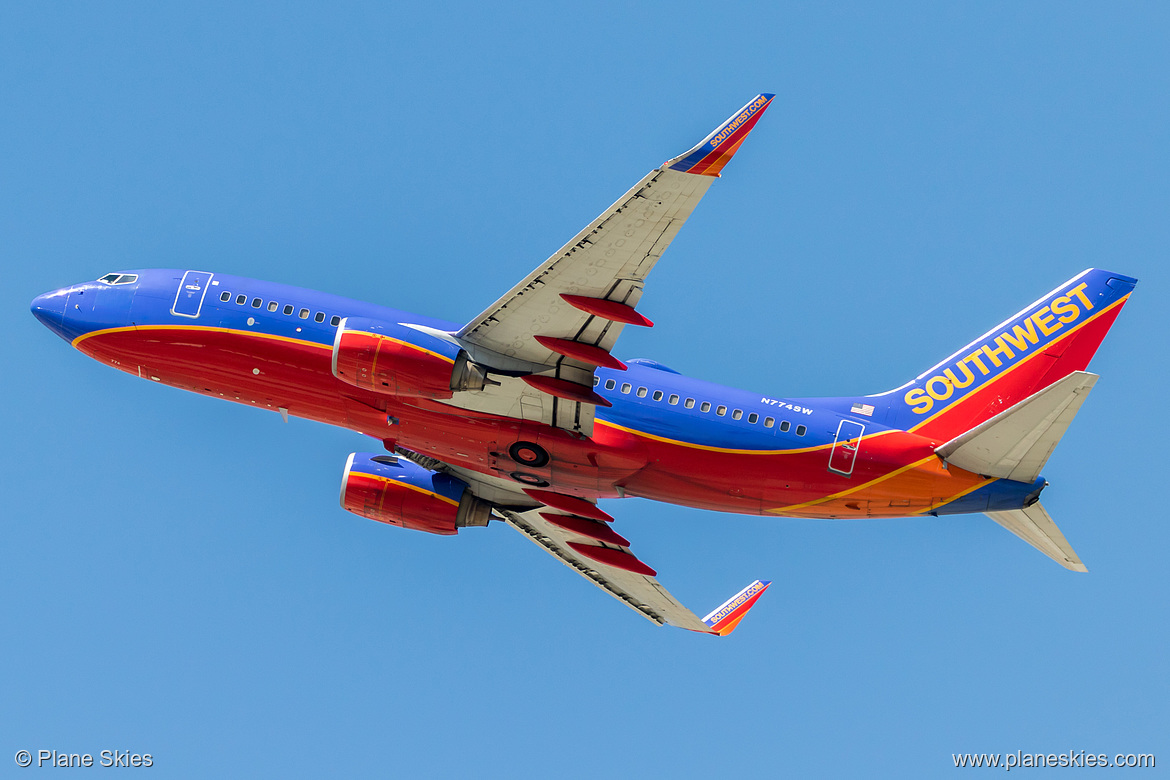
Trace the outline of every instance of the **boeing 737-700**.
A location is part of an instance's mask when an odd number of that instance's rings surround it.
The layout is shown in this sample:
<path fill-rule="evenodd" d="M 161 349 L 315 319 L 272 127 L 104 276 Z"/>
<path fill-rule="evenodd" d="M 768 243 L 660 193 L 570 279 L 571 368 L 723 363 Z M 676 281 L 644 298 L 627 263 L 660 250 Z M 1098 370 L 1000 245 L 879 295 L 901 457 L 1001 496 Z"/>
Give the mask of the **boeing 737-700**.
<path fill-rule="evenodd" d="M 761 93 L 687 153 L 658 166 L 515 286 L 466 322 L 446 322 L 319 292 L 204 270 L 133 270 L 116 272 L 36 297 L 31 310 L 46 326 L 89 357 L 145 380 L 358 431 L 380 443 L 380 451 L 348 455 L 340 501 L 345 510 L 391 525 L 443 535 L 501 520 L 651 621 L 722 636 L 732 631 L 770 583 L 756 580 L 703 619 L 673 598 L 618 531 L 598 501 L 632 496 L 722 512 L 809 518 L 867 518 L 984 513 L 1069 570 L 1086 569 L 1037 499 L 1047 484 L 1040 471 L 1098 378 L 1085 370 L 1136 284 L 1134 278 L 1093 268 L 1082 272 L 897 389 L 869 396 L 806 398 L 742 391 L 691 378 L 651 360 L 620 360 L 611 353 L 625 326 L 652 326 L 638 307 L 649 274 L 690 214 L 774 98 Z"/>

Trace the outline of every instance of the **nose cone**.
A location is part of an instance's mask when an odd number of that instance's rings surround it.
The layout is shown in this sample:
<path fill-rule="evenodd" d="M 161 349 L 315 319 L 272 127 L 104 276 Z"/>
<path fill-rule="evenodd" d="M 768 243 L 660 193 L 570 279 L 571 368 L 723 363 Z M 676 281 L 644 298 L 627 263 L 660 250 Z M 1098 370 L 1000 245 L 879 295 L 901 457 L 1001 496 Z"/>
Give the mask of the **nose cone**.
<path fill-rule="evenodd" d="M 30 308 L 33 315 L 43 324 L 55 332 L 60 333 L 62 328 L 64 315 L 70 289 L 59 289 L 36 297 L 32 302 Z"/>

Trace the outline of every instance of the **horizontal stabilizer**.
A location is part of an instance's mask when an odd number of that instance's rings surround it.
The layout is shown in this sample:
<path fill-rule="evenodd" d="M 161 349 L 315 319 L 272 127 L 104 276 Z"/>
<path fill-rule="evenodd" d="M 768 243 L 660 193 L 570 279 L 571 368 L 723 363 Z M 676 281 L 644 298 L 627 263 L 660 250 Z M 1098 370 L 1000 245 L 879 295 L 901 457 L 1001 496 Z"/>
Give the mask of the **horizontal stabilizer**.
<path fill-rule="evenodd" d="M 1037 502 L 1027 508 L 1005 511 L 987 513 L 990 518 L 1064 567 L 1073 571 L 1088 572 L 1086 568 L 1045 509 Z"/>
<path fill-rule="evenodd" d="M 1094 374 L 1076 371 L 941 446 L 936 451 L 944 460 L 966 470 L 987 476 L 1026 482 L 1034 482 L 1099 377 Z"/>

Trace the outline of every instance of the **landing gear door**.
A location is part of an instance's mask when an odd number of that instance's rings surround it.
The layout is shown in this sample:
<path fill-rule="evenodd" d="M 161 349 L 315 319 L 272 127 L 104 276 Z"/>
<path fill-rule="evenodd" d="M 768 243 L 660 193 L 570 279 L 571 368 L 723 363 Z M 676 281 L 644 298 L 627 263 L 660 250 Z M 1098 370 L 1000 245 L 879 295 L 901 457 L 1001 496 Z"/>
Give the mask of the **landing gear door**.
<path fill-rule="evenodd" d="M 198 318 L 204 297 L 210 284 L 213 273 L 198 271 L 187 271 L 180 282 L 171 311 L 172 315 L 193 318 Z"/>
<path fill-rule="evenodd" d="M 852 475 L 859 446 L 866 426 L 851 420 L 842 420 L 839 425 L 834 444 L 831 451 L 828 468 L 832 471 L 847 476 Z"/>

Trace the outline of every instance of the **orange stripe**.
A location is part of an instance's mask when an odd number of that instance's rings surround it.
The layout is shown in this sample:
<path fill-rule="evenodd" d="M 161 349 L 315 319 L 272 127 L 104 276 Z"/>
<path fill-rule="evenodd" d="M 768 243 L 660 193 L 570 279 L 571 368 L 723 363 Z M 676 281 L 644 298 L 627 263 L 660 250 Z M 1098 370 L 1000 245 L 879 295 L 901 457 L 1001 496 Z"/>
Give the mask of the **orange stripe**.
<path fill-rule="evenodd" d="M 871 480 L 843 491 L 810 501 L 766 510 L 769 513 L 777 514 L 799 508 L 818 505 L 831 500 L 842 498 L 874 485 L 888 480 L 900 474 L 924 464 L 938 457 L 932 454 L 926 457 Z"/>

